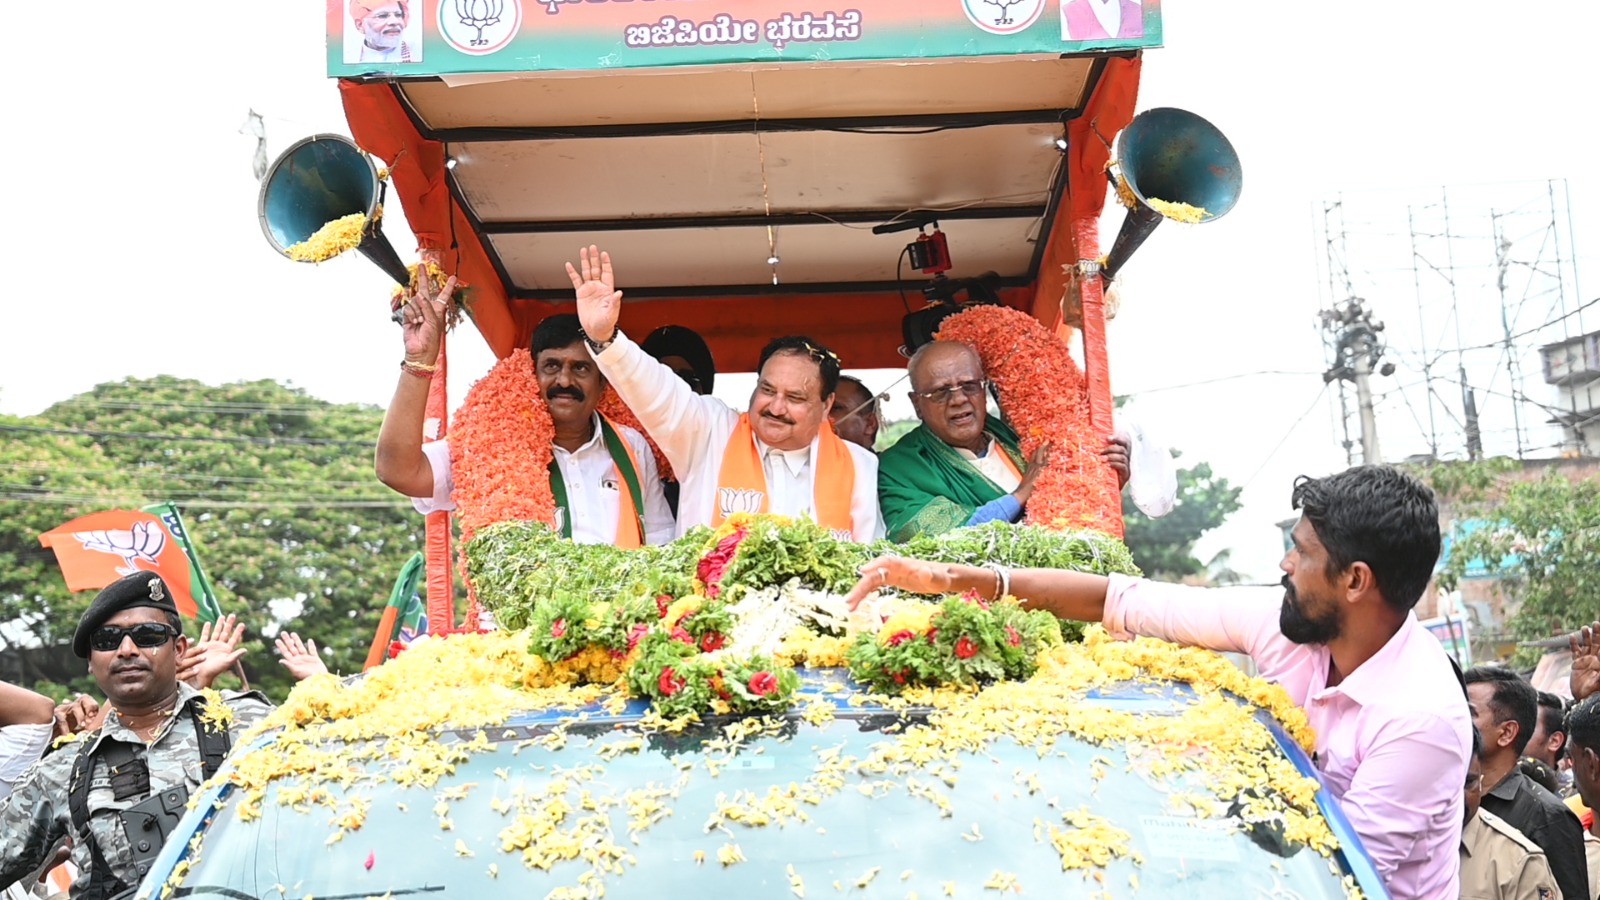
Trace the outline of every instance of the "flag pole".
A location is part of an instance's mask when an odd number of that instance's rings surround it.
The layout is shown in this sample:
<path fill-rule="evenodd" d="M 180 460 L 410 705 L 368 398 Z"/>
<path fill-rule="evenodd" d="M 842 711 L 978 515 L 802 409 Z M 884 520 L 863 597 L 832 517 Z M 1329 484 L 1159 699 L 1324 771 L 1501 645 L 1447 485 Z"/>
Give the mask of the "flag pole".
<path fill-rule="evenodd" d="M 388 601 L 381 616 L 363 666 L 363 672 L 376 667 L 384 661 L 388 647 L 395 640 L 400 614 L 415 594 L 425 566 L 423 553 L 418 551 L 403 565 L 396 579 Z"/>
<path fill-rule="evenodd" d="M 177 505 L 173 500 L 145 507 L 144 511 L 156 514 L 163 522 L 182 548 L 189 563 L 191 572 L 191 593 L 195 595 L 197 610 L 202 621 L 216 623 L 221 617 L 220 603 L 201 563 L 194 543 L 182 521 Z M 236 659 L 230 670 L 239 678 L 243 690 L 250 690 L 250 683 L 241 662 Z"/>

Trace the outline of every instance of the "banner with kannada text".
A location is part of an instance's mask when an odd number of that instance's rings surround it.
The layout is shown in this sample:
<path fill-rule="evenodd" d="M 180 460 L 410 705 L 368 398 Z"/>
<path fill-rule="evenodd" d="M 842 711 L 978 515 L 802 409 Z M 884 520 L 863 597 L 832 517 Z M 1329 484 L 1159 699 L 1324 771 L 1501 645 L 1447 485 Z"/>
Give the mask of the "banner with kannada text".
<path fill-rule="evenodd" d="M 1161 0 L 590 0 L 328 0 L 326 16 L 328 71 L 331 77 L 380 76 L 402 77 L 549 71 L 593 71 L 610 69 L 761 62 L 920 59 L 1139 49 L 1162 44 Z"/>

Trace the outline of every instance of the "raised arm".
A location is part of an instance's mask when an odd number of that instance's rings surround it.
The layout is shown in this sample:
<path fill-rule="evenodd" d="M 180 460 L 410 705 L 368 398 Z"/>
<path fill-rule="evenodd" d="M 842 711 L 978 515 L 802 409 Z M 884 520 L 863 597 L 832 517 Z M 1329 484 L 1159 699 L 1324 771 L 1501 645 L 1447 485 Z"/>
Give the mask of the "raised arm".
<path fill-rule="evenodd" d="M 220 675 L 230 670 L 248 651 L 243 645 L 245 626 L 231 613 L 218 618 L 214 628 L 211 622 L 203 623 L 199 638 L 190 644 L 178 666 L 177 677 L 196 689 L 209 688 Z"/>
<path fill-rule="evenodd" d="M 1600 690 L 1600 620 L 1591 625 L 1585 626 L 1569 638 L 1569 645 L 1572 655 L 1572 664 L 1568 685 L 1575 703 Z"/>
<path fill-rule="evenodd" d="M 435 298 L 430 277 L 419 277 L 417 287 L 402 310 L 404 351 L 403 366 L 395 392 L 383 419 L 374 459 L 376 476 L 384 484 L 409 497 L 432 497 L 434 480 L 432 468 L 422 450 L 424 421 L 431 377 L 440 350 L 446 308 L 457 284 L 453 275 Z"/>
<path fill-rule="evenodd" d="M 617 330 L 622 292 L 616 289 L 610 255 L 593 246 L 580 251 L 580 268 L 565 265 L 577 297 L 577 311 L 595 359 L 605 377 L 667 457 L 677 472 L 690 472 L 700 455 L 709 449 L 707 438 L 715 421 L 737 419 L 737 414 L 717 398 L 699 395 L 666 366 L 655 360 Z"/>

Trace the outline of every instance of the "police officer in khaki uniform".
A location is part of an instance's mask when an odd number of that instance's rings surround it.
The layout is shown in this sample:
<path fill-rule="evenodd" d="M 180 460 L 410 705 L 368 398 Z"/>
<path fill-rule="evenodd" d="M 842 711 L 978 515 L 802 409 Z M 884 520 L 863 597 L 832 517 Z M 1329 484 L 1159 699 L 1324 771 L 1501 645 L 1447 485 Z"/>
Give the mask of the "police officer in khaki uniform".
<path fill-rule="evenodd" d="M 1560 900 L 1561 896 L 1543 850 L 1501 819 L 1479 808 L 1483 789 L 1483 770 L 1480 758 L 1483 748 L 1482 735 L 1474 727 L 1473 750 L 1465 785 L 1466 820 L 1462 836 L 1460 882 L 1462 900 Z"/>
<path fill-rule="evenodd" d="M 0 888 L 12 884 L 44 863 L 62 836 L 73 838 L 73 860 L 81 873 L 71 892 L 73 900 L 111 898 L 136 886 L 185 808 L 187 797 L 214 772 L 235 741 L 272 708 L 260 693 L 222 694 L 220 703 L 178 679 L 177 672 L 188 646 L 175 605 L 164 581 L 154 573 L 140 572 L 121 579 L 101 591 L 87 609 L 74 635 L 73 646 L 111 705 L 100 731 L 49 754 L 17 782 L 9 804 L 0 808 Z"/>

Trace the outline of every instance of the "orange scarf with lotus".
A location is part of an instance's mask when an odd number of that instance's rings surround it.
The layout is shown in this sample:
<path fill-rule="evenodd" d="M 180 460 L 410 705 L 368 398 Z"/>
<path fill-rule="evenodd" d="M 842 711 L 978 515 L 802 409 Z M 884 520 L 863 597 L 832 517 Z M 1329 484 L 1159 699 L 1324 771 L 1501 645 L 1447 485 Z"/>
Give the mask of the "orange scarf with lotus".
<path fill-rule="evenodd" d="M 711 524 L 718 528 L 728 516 L 738 512 L 765 513 L 769 511 L 769 490 L 748 413 L 744 413 L 728 439 L 718 475 L 717 488 Z M 813 514 L 818 524 L 835 532 L 848 535 L 853 533 L 852 502 L 855 478 L 855 466 L 846 443 L 835 434 L 830 424 L 823 420 L 813 459 Z"/>

